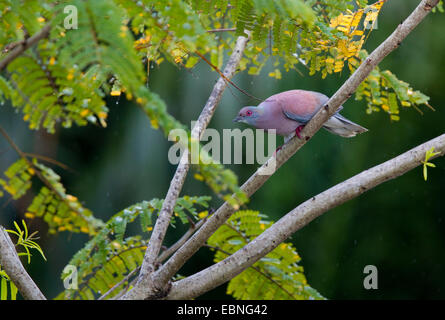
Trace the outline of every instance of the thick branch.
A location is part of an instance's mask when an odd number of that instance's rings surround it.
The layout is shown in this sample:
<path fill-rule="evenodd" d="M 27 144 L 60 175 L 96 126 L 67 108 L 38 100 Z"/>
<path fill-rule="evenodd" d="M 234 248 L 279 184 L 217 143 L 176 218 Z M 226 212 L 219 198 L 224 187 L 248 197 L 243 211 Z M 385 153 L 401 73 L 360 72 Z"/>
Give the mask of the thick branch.
<path fill-rule="evenodd" d="M 251 242 L 231 256 L 218 263 L 187 278 L 174 283 L 167 299 L 190 299 L 198 296 L 214 288 L 231 279 L 250 266 L 274 249 L 282 242 L 294 233 L 322 214 L 358 196 L 382 183 L 398 177 L 420 165 L 425 158 L 425 153 L 433 147 L 437 157 L 445 155 L 445 134 L 444 134 L 394 158 L 359 174 L 333 187 L 306 201 L 287 214 Z"/>
<path fill-rule="evenodd" d="M 259 189 L 277 169 L 281 167 L 284 163 L 304 145 L 340 107 L 355 91 L 360 84 L 379 63 L 385 57 L 397 48 L 403 40 L 425 17 L 438 2 L 438 0 L 423 0 L 405 21 L 399 25 L 395 31 L 377 48 L 368 57 L 360 66 L 332 97 L 327 103 L 325 107 L 320 109 L 318 113 L 313 117 L 301 132 L 302 139 L 294 138 L 282 147 L 283 148 L 271 158 L 262 166 L 245 182 L 241 188 L 249 197 Z M 235 209 L 229 204 L 225 202 L 209 219 L 192 238 L 171 257 L 156 273 L 156 278 L 165 280 L 170 279 L 197 250 L 204 245 L 208 238 L 234 213 Z"/>
<path fill-rule="evenodd" d="M 4 69 L 7 65 L 29 48 L 36 44 L 39 41 L 44 38 L 48 37 L 51 27 L 51 23 L 47 23 L 39 32 L 36 33 L 32 36 L 24 40 L 19 44 L 16 46 L 14 48 L 4 59 L 0 61 L 0 71 Z"/>
<path fill-rule="evenodd" d="M 6 272 L 24 298 L 31 300 L 46 300 L 45 297 L 24 268 L 15 249 L 14 245 L 5 229 L 0 225 L 0 264 Z"/>
<path fill-rule="evenodd" d="M 179 164 L 172 180 L 157 220 L 145 254 L 137 284 L 124 298 L 135 299 L 146 297 L 148 291 L 147 286 L 152 286 L 154 291 L 158 291 L 163 289 L 168 280 L 157 282 L 154 286 L 150 285 L 151 282 L 149 277 L 154 270 L 156 261 L 172 215 L 175 204 L 183 185 L 190 166 L 189 161 L 181 161 Z M 224 77 L 220 77 L 216 83 L 209 98 L 192 130 L 191 135 L 192 140 L 199 141 L 212 117 L 221 98 L 224 91 L 228 84 L 226 80 L 233 77 L 241 59 L 248 40 L 246 37 L 240 36 L 237 40 L 231 56 L 224 71 Z M 182 156 L 184 160 L 189 158 L 189 150 L 185 149 Z"/>

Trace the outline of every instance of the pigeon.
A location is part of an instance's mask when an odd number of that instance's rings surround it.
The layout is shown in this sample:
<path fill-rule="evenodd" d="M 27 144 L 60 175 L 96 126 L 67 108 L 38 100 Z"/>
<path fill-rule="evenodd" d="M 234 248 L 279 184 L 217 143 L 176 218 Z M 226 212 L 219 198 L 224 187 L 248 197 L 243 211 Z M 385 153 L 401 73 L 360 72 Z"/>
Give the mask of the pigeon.
<path fill-rule="evenodd" d="M 285 143 L 295 136 L 301 139 L 300 133 L 306 124 L 329 99 L 326 95 L 315 91 L 299 90 L 289 90 L 271 96 L 261 103 L 256 107 L 251 106 L 243 107 L 239 112 L 238 116 L 233 120 L 234 122 L 245 123 L 256 128 L 266 130 L 275 129 L 276 134 L 284 136 Z M 369 130 L 347 119 L 340 114 L 341 108 L 324 123 L 323 127 L 331 133 L 344 137 L 352 137 Z"/>

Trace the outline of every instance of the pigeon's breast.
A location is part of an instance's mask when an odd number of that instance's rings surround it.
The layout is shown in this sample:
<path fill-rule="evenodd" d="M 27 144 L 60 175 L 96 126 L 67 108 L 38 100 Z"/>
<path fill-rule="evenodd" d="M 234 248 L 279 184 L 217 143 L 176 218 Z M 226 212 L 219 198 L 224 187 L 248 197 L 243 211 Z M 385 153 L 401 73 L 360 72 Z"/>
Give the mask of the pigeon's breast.
<path fill-rule="evenodd" d="M 264 129 L 269 131 L 272 129 L 276 130 L 276 134 L 286 136 L 295 131 L 295 130 L 301 123 L 290 119 L 286 117 L 280 105 L 275 103 L 274 101 L 264 101 L 262 105 L 264 112 L 263 116 L 257 121 L 256 126 L 257 128 Z"/>

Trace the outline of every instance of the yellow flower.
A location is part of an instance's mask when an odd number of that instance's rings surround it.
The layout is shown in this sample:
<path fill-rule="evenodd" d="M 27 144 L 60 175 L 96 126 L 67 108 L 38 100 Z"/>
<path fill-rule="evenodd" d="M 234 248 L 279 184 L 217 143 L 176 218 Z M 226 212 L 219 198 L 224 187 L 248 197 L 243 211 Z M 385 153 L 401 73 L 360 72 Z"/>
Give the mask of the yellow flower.
<path fill-rule="evenodd" d="M 28 212 L 26 214 L 25 212 L 25 217 L 31 219 L 35 217 L 36 216 L 32 213 Z"/>
<path fill-rule="evenodd" d="M 80 231 L 84 233 L 89 233 L 89 228 L 84 226 L 80 228 Z"/>
<path fill-rule="evenodd" d="M 86 110 L 82 110 L 80 113 L 80 116 L 83 117 L 87 116 L 89 114 L 89 110 L 85 109 Z"/>
<path fill-rule="evenodd" d="M 202 219 L 204 218 L 208 215 L 208 211 L 203 211 L 199 213 L 198 216 L 201 220 Z"/>
<path fill-rule="evenodd" d="M 108 115 L 107 114 L 106 112 L 99 112 L 98 115 L 99 118 L 102 119 L 106 119 Z"/>
<path fill-rule="evenodd" d="M 151 119 L 150 122 L 151 126 L 155 129 L 158 129 L 159 127 L 158 121 L 155 119 Z"/>
<path fill-rule="evenodd" d="M 13 188 L 10 186 L 6 185 L 5 184 L 4 189 L 12 195 L 14 196 L 15 195 L 17 191 Z"/>
<path fill-rule="evenodd" d="M 63 221 L 62 220 L 60 217 L 56 216 L 54 216 L 53 219 L 54 222 L 58 224 L 59 224 Z"/>
<path fill-rule="evenodd" d="M 66 197 L 68 201 L 74 202 L 78 200 L 77 197 L 71 195 L 67 195 L 67 197 Z"/>

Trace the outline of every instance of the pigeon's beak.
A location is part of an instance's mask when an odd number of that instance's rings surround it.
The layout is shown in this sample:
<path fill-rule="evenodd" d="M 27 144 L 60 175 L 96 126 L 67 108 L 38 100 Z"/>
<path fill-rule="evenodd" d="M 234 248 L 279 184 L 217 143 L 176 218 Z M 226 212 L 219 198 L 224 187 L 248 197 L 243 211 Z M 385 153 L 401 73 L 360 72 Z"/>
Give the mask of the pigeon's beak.
<path fill-rule="evenodd" d="M 237 116 L 237 117 L 233 119 L 233 122 L 239 122 L 243 120 L 244 119 L 240 116 Z"/>

